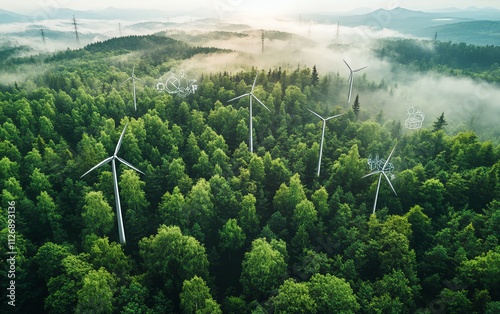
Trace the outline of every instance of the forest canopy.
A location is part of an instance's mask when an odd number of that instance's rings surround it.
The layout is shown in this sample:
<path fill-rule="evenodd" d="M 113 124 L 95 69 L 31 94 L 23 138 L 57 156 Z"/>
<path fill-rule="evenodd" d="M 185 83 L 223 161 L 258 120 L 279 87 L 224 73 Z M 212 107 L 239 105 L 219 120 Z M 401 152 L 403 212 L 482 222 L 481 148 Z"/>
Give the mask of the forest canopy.
<path fill-rule="evenodd" d="M 345 103 L 348 80 L 315 67 L 274 68 L 202 74 L 196 92 L 184 98 L 155 90 L 155 80 L 185 59 L 204 54 L 225 54 L 223 49 L 193 47 L 169 38 L 157 36 L 133 36 L 109 40 L 80 49 L 26 58 L 9 58 L 0 65 L 6 69 L 42 65 L 42 72 L 31 80 L 0 86 L 0 175 L 2 239 L 7 239 L 10 228 L 8 207 L 15 203 L 16 290 L 15 311 L 57 313 L 418 313 L 494 313 L 500 311 L 500 148 L 497 138 L 481 139 L 471 130 L 449 133 L 445 115 L 432 117 L 428 127 L 412 131 L 404 130 L 400 121 L 385 119 L 383 112 L 373 114 L 369 99 L 359 94 L 356 107 Z M 423 71 L 428 65 L 495 74 L 496 47 L 465 47 L 464 57 L 448 58 L 445 51 L 455 51 L 455 44 L 435 43 L 438 54 L 424 62 L 408 41 L 385 42 L 381 54 L 398 62 L 414 64 Z M 119 245 L 112 168 L 106 164 L 81 178 L 84 173 L 112 154 L 126 124 L 119 156 L 142 171 L 144 175 L 117 163 L 118 180 L 127 245 Z M 382 178 L 375 215 L 371 212 L 378 186 L 376 176 L 361 178 L 370 173 L 369 159 L 387 158 L 393 148 L 393 172 Z M 271 111 L 253 102 L 253 130 L 249 130 L 248 98 L 227 102 L 250 91 L 257 74 L 254 93 Z M 306 109 L 324 116 L 344 115 L 326 122 L 321 173 L 316 176 L 322 121 Z M 145 83 L 137 83 L 137 108 L 135 112 L 131 84 L 119 85 L 133 73 Z M 365 76 L 356 81 L 359 91 L 382 88 L 382 83 L 370 81 Z M 3 292 L 10 286 L 9 265 L 4 257 L 0 275 Z M 491 58 L 473 68 L 464 67 L 472 57 L 485 54 Z M 253 132 L 254 153 L 249 153 L 248 132 Z M 0 254 L 8 257 L 8 247 L 2 243 Z M 12 310 L 4 296 L 2 311 Z"/>

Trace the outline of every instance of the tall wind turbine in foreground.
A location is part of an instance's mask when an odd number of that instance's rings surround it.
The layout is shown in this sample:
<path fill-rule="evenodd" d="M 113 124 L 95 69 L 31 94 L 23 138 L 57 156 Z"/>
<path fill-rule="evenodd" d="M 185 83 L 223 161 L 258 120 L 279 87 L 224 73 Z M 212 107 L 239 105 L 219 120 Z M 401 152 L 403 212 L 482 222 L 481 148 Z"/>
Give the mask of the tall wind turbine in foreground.
<path fill-rule="evenodd" d="M 348 81 L 349 87 L 348 99 L 348 103 L 350 102 L 351 98 L 352 89 L 353 83 L 353 75 L 354 73 L 362 70 L 366 68 L 367 66 L 354 70 L 352 70 L 352 69 L 349 65 L 345 60 L 343 60 L 344 62 L 347 66 L 349 68 L 350 74 Z"/>
<path fill-rule="evenodd" d="M 136 80 L 142 82 L 142 80 L 141 80 L 135 76 L 134 72 L 135 70 L 135 66 L 134 64 L 132 74 L 127 80 L 123 81 L 120 85 L 122 85 L 127 82 L 127 81 L 132 80 L 133 88 L 133 93 L 134 105 L 135 111 L 137 110 L 136 99 L 136 86 L 135 82 Z"/>
<path fill-rule="evenodd" d="M 249 110 L 250 114 L 249 121 L 249 133 L 250 131 L 249 142 L 250 152 L 254 153 L 253 152 L 253 138 L 252 131 L 253 129 L 252 124 L 253 126 L 252 119 L 252 98 L 254 98 L 265 108 L 269 111 L 271 110 L 266 106 L 253 94 L 256 82 L 257 76 L 258 78 L 258 72 L 253 83 L 252 88 L 250 92 L 234 98 L 229 100 L 228 102 L 239 99 L 244 97 L 249 96 Z"/>
<path fill-rule="evenodd" d="M 321 161 L 322 157 L 322 153 L 324 138 L 326 121 L 344 115 L 342 114 L 335 115 L 327 118 L 324 118 L 318 114 L 313 111 L 309 109 L 306 109 L 315 115 L 323 121 L 322 132 L 320 148 L 318 164 L 317 170 L 317 174 L 318 178 L 320 174 Z"/>
<path fill-rule="evenodd" d="M 121 158 L 117 156 L 117 154 L 120 148 L 128 123 L 124 127 L 119 140 L 116 147 L 113 155 L 107 158 L 99 163 L 84 174 L 80 177 L 83 177 L 95 169 L 100 167 L 105 164 L 111 161 L 113 178 L 114 190 L 116 204 L 116 208 L 118 224 L 119 239 L 121 244 L 125 244 L 126 242 L 121 209 L 119 194 L 117 177 L 116 164 L 115 160 L 117 160 L 136 171 L 142 174 L 145 174 L 136 168 L 126 161 Z"/>
<path fill-rule="evenodd" d="M 372 172 L 362 177 L 363 178 L 376 174 L 379 174 L 379 177 L 377 187 L 374 204 L 373 209 L 373 214 L 375 214 L 379 190 L 382 176 L 384 176 L 386 179 L 392 190 L 397 197 L 397 194 L 389 178 L 386 173 L 386 172 L 390 172 L 390 167 L 388 167 L 389 161 L 394 151 L 396 146 L 395 145 L 389 156 L 385 162 L 382 168 L 379 168 Z"/>

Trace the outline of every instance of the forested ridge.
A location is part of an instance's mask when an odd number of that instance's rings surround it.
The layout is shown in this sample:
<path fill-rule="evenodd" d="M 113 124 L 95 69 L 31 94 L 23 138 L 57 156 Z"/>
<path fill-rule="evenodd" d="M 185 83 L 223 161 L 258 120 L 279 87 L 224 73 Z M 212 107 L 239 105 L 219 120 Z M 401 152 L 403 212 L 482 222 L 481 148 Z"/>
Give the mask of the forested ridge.
<path fill-rule="evenodd" d="M 449 134 L 443 117 L 431 117 L 434 126 L 410 132 L 403 130 L 400 121 L 390 121 L 369 111 L 370 101 L 360 93 L 361 106 L 352 108 L 345 101 L 348 80 L 314 67 L 255 69 L 238 72 L 205 73 L 198 81 L 198 90 L 185 98 L 155 90 L 155 79 L 174 68 L 181 59 L 207 53 L 222 54 L 226 51 L 208 48 L 195 48 L 167 38 L 149 36 L 110 41 L 40 59 L 44 71 L 29 81 L 0 87 L 0 186 L 2 206 L 0 255 L 7 256 L 6 238 L 9 232 L 6 207 L 15 200 L 16 262 L 16 307 L 7 305 L 8 263 L 2 258 L 2 312 L 97 313 L 500 313 L 500 146 L 493 141 L 481 141 L 473 131 Z M 84 173 L 113 153 L 125 124 L 129 123 L 118 155 L 144 172 L 145 176 L 123 166 L 118 166 L 119 184 L 127 246 L 118 244 L 111 166 L 105 165 L 80 179 Z M 370 172 L 367 158 L 387 158 L 394 145 L 392 181 L 397 197 L 385 180 L 381 183 L 376 214 L 371 214 L 378 180 L 373 176 L 361 178 Z M 255 94 L 271 111 L 253 102 L 254 154 L 248 150 L 248 98 L 227 102 L 249 91 L 258 72 Z M 324 116 L 345 115 L 327 122 L 320 177 L 316 176 L 322 121 L 309 112 L 308 108 Z M 137 83 L 137 112 L 134 108 L 131 85 L 120 85 L 136 67 L 134 73 L 146 83 Z M 380 84 L 360 77 L 356 82 L 359 91 L 379 88 Z M 134 49 L 146 41 L 151 46 Z"/>
<path fill-rule="evenodd" d="M 462 43 L 445 42 L 436 40 L 432 41 L 425 41 L 414 39 L 385 39 L 380 41 L 379 45 L 375 50 L 378 56 L 405 66 L 409 66 L 411 70 L 426 71 L 432 70 L 454 76 L 464 76 L 491 82 L 500 83 L 500 46 L 491 45 L 481 46 Z"/>

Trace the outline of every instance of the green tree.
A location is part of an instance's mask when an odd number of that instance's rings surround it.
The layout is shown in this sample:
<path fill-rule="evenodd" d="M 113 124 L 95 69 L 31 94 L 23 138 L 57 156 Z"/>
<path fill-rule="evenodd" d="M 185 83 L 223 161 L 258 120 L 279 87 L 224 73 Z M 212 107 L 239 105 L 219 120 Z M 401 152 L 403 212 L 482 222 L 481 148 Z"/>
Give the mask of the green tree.
<path fill-rule="evenodd" d="M 98 270 L 91 270 L 83 279 L 83 286 L 78 292 L 78 302 L 75 311 L 77 313 L 113 313 L 113 296 L 116 289 L 116 279 L 105 269 L 102 267 Z"/>
<path fill-rule="evenodd" d="M 85 205 L 83 206 L 82 217 L 85 225 L 85 229 L 87 233 L 93 233 L 99 236 L 102 236 L 109 232 L 113 227 L 115 215 L 111 207 L 107 202 L 102 192 L 100 191 L 96 192 L 92 191 L 85 194 Z"/>
<path fill-rule="evenodd" d="M 176 225 L 182 228 L 186 228 L 188 225 L 189 219 L 186 206 L 186 202 L 180 190 L 176 185 L 172 193 L 168 192 L 163 195 L 161 203 L 159 205 L 158 210 L 163 223 L 166 225 Z"/>
<path fill-rule="evenodd" d="M 304 188 L 300 180 L 299 174 L 294 174 L 290 179 L 289 186 L 283 183 L 278 190 L 275 195 L 273 200 L 273 204 L 274 208 L 282 213 L 286 217 L 291 217 L 297 205 L 302 201 L 306 199 Z"/>
<path fill-rule="evenodd" d="M 47 192 L 43 191 L 37 198 L 37 208 L 40 214 L 40 219 L 41 223 L 49 226 L 51 231 L 51 235 L 52 239 L 56 242 L 63 242 L 66 236 L 61 223 L 62 217 L 58 211 L 58 208 L 55 203 L 53 199 Z"/>
<path fill-rule="evenodd" d="M 317 85 L 319 81 L 319 77 L 316 67 L 316 65 L 314 65 L 312 71 L 311 78 L 311 82 L 313 86 L 315 86 Z"/>
<path fill-rule="evenodd" d="M 317 305 L 314 299 L 309 295 L 309 287 L 307 283 L 298 283 L 293 279 L 288 279 L 278 288 L 278 294 L 272 298 L 272 302 L 274 309 L 274 313 L 281 314 L 298 314 L 302 313 L 307 314 L 313 314 L 317 312 Z"/>
<path fill-rule="evenodd" d="M 251 235 L 255 235 L 258 231 L 259 222 L 259 218 L 257 214 L 255 205 L 256 199 L 252 194 L 248 194 L 242 197 L 241 204 L 241 209 L 238 214 L 238 220 L 240 223 L 242 228 L 245 232 L 245 234 Z"/>
<path fill-rule="evenodd" d="M 317 305 L 318 313 L 356 313 L 360 308 L 355 295 L 350 285 L 345 280 L 329 274 L 324 275 L 318 274 L 314 274 L 307 284 L 308 286 L 310 295 Z"/>
<path fill-rule="evenodd" d="M 180 295 L 180 300 L 181 308 L 185 314 L 211 313 L 216 314 L 222 314 L 220 307 L 213 299 L 210 293 L 210 290 L 203 279 L 195 275 L 192 279 L 184 281 Z"/>
<path fill-rule="evenodd" d="M 215 215 L 210 184 L 205 179 L 201 178 L 192 188 L 186 198 L 186 202 L 188 206 L 190 213 L 190 220 L 199 224 L 203 232 L 206 234 L 211 230 L 212 221 Z"/>
<path fill-rule="evenodd" d="M 242 228 L 238 224 L 236 219 L 232 218 L 227 221 L 223 226 L 219 233 L 220 240 L 219 245 L 223 251 L 228 250 L 234 251 L 240 249 L 243 245 L 245 241 L 246 236 Z"/>
<path fill-rule="evenodd" d="M 275 248 L 263 238 L 254 239 L 250 252 L 246 252 L 242 265 L 242 271 L 240 281 L 243 287 L 243 292 L 248 296 L 259 300 L 265 298 L 272 291 L 278 288 L 286 277 L 287 273 L 287 265 L 285 261 L 285 255 L 279 250 Z"/>
<path fill-rule="evenodd" d="M 358 118 L 360 110 L 359 94 L 358 96 L 357 94 L 354 102 L 352 106 L 353 111 L 356 117 L 357 118 Z"/>
<path fill-rule="evenodd" d="M 150 283 L 152 288 L 164 288 L 166 293 L 171 293 L 173 288 L 178 294 L 181 288 L 181 284 L 184 280 L 189 279 L 196 275 L 202 278 L 208 278 L 208 261 L 204 246 L 199 243 L 195 238 L 183 235 L 179 227 L 162 225 L 158 229 L 157 235 L 153 235 L 148 238 L 143 238 L 139 243 L 140 254 L 144 261 L 144 266 L 146 270 L 146 276 Z"/>
<path fill-rule="evenodd" d="M 149 202 L 147 201 L 144 189 L 145 185 L 144 181 L 140 180 L 139 174 L 135 171 L 131 169 L 125 169 L 120 176 L 120 195 L 122 202 L 122 206 L 125 210 L 124 215 L 124 220 L 131 243 L 137 243 L 146 233 L 149 217 L 147 210 L 149 206 Z"/>
<path fill-rule="evenodd" d="M 433 132 L 436 132 L 443 129 L 447 124 L 447 123 L 444 117 L 444 111 L 433 124 Z"/>
<path fill-rule="evenodd" d="M 119 244 L 115 242 L 110 243 L 108 237 L 96 239 L 90 249 L 90 256 L 92 263 L 95 267 L 103 267 L 107 270 L 115 275 L 122 280 L 126 279 L 132 269 L 132 261 L 130 257 L 125 255 L 123 251 L 123 247 Z"/>
<path fill-rule="evenodd" d="M 45 299 L 45 309 L 51 313 L 61 313 L 61 314 L 73 312 L 77 305 L 79 299 L 78 296 L 78 291 L 83 287 L 83 278 L 92 270 L 92 266 L 87 261 L 87 256 L 83 254 L 77 256 L 73 255 L 70 255 L 64 258 L 61 263 L 62 273 L 58 276 L 50 278 L 47 284 L 48 291 L 48 295 Z"/>

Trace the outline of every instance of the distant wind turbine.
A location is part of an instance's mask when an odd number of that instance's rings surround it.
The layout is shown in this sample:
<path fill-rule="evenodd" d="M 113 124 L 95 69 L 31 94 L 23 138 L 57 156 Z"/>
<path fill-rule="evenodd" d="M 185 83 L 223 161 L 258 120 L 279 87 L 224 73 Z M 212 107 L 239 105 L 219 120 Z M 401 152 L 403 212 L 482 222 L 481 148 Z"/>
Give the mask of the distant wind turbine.
<path fill-rule="evenodd" d="M 117 160 L 136 171 L 142 174 L 144 174 L 143 172 L 136 168 L 126 161 L 119 157 L 117 155 L 121 145 L 128 123 L 124 127 L 116 147 L 113 155 L 105 159 L 89 170 L 79 178 L 83 177 L 95 169 L 100 167 L 105 164 L 111 161 L 113 178 L 114 190 L 116 204 L 116 208 L 118 224 L 119 240 L 122 245 L 126 244 L 124 228 L 122 215 L 119 195 L 117 175 L 116 164 L 115 160 Z"/>
<path fill-rule="evenodd" d="M 252 131 L 253 129 L 252 124 L 253 126 L 252 119 L 252 98 L 254 98 L 265 108 L 269 111 L 271 110 L 266 106 L 253 94 L 256 82 L 257 76 L 258 78 L 258 72 L 253 83 L 252 88 L 250 92 L 234 98 L 229 100 L 228 102 L 239 99 L 244 97 L 249 96 L 249 109 L 250 113 L 249 122 L 249 133 L 250 131 L 249 142 L 250 152 L 254 153 L 253 152 L 253 138 Z"/>
<path fill-rule="evenodd" d="M 354 70 L 352 70 L 352 69 L 349 65 L 345 60 L 343 60 L 344 62 L 347 66 L 349 68 L 350 74 L 348 81 L 349 87 L 348 99 L 348 103 L 350 102 L 351 98 L 352 89 L 353 83 L 353 75 L 354 73 L 362 70 L 366 68 L 367 66 Z"/>
<path fill-rule="evenodd" d="M 376 207 L 377 203 L 378 195 L 382 177 L 383 176 L 385 177 L 392 190 L 397 197 L 397 194 L 389 178 L 386 173 L 386 172 L 390 172 L 390 168 L 388 167 L 387 166 L 392 155 L 395 149 L 396 145 L 395 145 L 386 161 L 381 169 L 378 169 L 362 177 L 363 178 L 376 174 L 379 174 L 379 177 L 377 187 L 374 204 L 373 209 L 373 214 L 375 214 Z"/>
<path fill-rule="evenodd" d="M 335 115 L 327 118 L 324 118 L 318 114 L 313 111 L 309 109 L 306 109 L 315 115 L 323 121 L 322 131 L 320 148 L 319 155 L 318 165 L 317 170 L 317 175 L 319 178 L 320 174 L 320 169 L 321 165 L 322 153 L 324 138 L 326 121 L 344 115 L 342 114 Z"/>
<path fill-rule="evenodd" d="M 132 74 L 127 80 L 123 81 L 120 85 L 122 85 L 127 82 L 127 81 L 132 80 L 133 88 L 133 94 L 134 106 L 136 112 L 137 110 L 136 97 L 136 86 L 135 82 L 136 80 L 142 82 L 142 80 L 141 80 L 135 76 L 134 72 L 135 70 L 135 66 L 134 64 Z"/>

